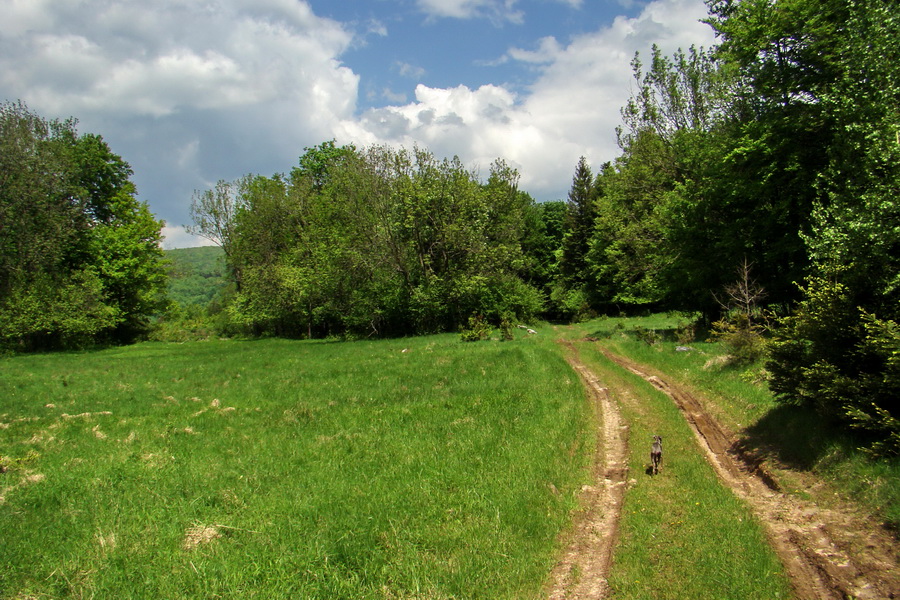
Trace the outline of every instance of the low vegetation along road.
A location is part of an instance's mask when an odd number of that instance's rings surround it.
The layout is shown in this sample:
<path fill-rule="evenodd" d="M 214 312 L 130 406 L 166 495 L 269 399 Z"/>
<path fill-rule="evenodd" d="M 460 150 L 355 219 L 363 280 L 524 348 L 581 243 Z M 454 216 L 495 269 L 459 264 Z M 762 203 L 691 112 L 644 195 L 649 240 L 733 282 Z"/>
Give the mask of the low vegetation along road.
<path fill-rule="evenodd" d="M 777 480 L 752 455 L 741 451 L 737 439 L 727 434 L 706 408 L 705 400 L 657 373 L 601 346 L 599 350 L 612 364 L 643 379 L 671 399 L 693 431 L 697 445 L 715 471 L 719 481 L 747 505 L 764 530 L 768 540 L 787 572 L 794 596 L 801 599 L 867 599 L 900 598 L 900 575 L 892 537 L 878 525 L 858 515 L 856 511 L 825 508 L 782 491 Z M 609 595 L 608 579 L 618 536 L 619 522 L 627 490 L 648 474 L 629 473 L 627 465 L 629 424 L 624 420 L 618 405 L 621 401 L 634 403 L 639 395 L 634 390 L 620 389 L 615 395 L 582 360 L 575 343 L 563 341 L 568 361 L 581 378 L 594 404 L 600 423 L 596 456 L 595 483 L 583 489 L 583 509 L 575 526 L 569 546 L 553 573 L 550 599 L 601 599 Z M 674 476 L 664 470 L 658 477 Z"/>

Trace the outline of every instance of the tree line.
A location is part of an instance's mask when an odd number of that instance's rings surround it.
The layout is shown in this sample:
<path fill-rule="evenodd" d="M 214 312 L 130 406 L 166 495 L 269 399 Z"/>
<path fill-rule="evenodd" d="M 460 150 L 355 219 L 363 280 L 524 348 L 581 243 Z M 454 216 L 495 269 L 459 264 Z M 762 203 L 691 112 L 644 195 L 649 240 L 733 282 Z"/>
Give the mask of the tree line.
<path fill-rule="evenodd" d="M 425 149 L 406 150 L 377 146 L 362 150 L 328 141 L 307 150 L 289 174 L 249 175 L 233 182 L 220 182 L 214 189 L 196 193 L 193 201 L 194 231 L 222 245 L 236 287 L 228 307 L 230 322 L 257 334 L 315 337 L 328 336 L 400 335 L 454 330 L 474 315 L 493 321 L 530 321 L 542 314 L 541 278 L 552 259 L 552 244 L 542 226 L 542 208 L 518 188 L 518 173 L 500 160 L 493 162 L 484 180 L 456 159 L 439 159 Z"/>

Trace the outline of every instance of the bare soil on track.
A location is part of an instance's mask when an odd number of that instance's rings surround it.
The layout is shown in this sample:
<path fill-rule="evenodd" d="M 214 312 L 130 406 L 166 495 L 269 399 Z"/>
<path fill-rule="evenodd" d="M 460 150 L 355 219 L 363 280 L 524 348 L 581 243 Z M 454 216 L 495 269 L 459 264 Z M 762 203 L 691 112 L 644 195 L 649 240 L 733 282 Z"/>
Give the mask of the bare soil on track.
<path fill-rule="evenodd" d="M 577 515 L 573 533 L 566 551 L 551 573 L 551 586 L 548 597 L 552 600 L 598 600 L 608 597 L 609 589 L 607 577 L 612 559 L 627 481 L 628 429 L 621 419 L 618 406 L 598 379 L 580 360 L 576 348 L 569 342 L 563 342 L 569 351 L 567 360 L 583 381 L 601 423 L 598 434 L 592 484 L 582 487 L 580 499 L 581 512 Z"/>
<path fill-rule="evenodd" d="M 698 397 L 653 373 L 647 368 L 615 354 L 606 349 L 601 349 L 608 358 L 623 368 L 641 377 L 672 398 L 689 423 L 700 445 L 721 481 L 748 504 L 765 529 L 769 539 L 789 574 L 796 596 L 802 600 L 886 599 L 900 597 L 900 560 L 894 536 L 879 524 L 863 517 L 849 506 L 846 511 L 825 508 L 782 492 L 775 478 L 767 472 L 758 459 L 741 452 L 739 440 L 725 433 Z M 560 596 L 560 598 L 600 598 L 605 596 L 573 596 Z M 589 377 L 573 362 L 575 368 L 587 382 Z M 610 553 L 614 539 L 610 539 L 605 552 Z M 596 381 L 588 387 L 603 389 Z M 621 507 L 622 498 L 618 497 L 616 506 Z"/>

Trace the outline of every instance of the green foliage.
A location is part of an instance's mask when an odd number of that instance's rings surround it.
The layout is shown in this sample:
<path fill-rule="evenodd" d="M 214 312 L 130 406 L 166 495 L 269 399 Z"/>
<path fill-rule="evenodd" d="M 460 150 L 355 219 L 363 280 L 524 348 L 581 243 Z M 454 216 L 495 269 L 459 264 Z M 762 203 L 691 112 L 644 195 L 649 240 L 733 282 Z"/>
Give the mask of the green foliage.
<path fill-rule="evenodd" d="M 164 308 L 167 302 L 166 297 L 167 275 L 161 243 L 162 239 L 161 232 L 162 222 L 155 219 L 146 203 L 140 202 L 133 196 L 133 188 L 129 183 L 126 188 L 107 200 L 105 207 L 109 222 L 98 223 L 94 226 L 91 252 L 98 275 L 102 283 L 105 303 L 114 309 L 118 318 L 114 334 L 117 339 L 123 341 L 136 339 L 149 330 L 149 318 Z"/>
<path fill-rule="evenodd" d="M 766 348 L 765 333 L 767 328 L 760 322 L 766 320 L 766 315 L 759 305 L 766 295 L 765 291 L 751 276 L 752 265 L 745 259 L 742 265 L 737 271 L 737 281 L 724 287 L 724 297 L 716 297 L 724 313 L 720 319 L 712 324 L 712 335 L 714 339 L 721 341 L 729 351 L 728 357 L 731 364 L 744 365 L 754 363 L 763 358 Z"/>
<path fill-rule="evenodd" d="M 781 216 L 774 222 L 759 213 L 757 223 L 788 252 L 780 261 L 754 256 L 758 264 L 779 265 L 778 287 L 766 282 L 770 294 L 791 299 L 785 291 L 802 278 L 811 258 L 814 272 L 824 273 L 829 264 L 852 268 L 841 277 L 855 292 L 898 272 L 892 251 L 897 211 L 894 200 L 898 176 L 898 107 L 900 100 L 900 71 L 895 40 L 900 31 L 893 4 L 885 1 L 859 2 L 852 0 L 784 0 L 776 2 L 711 2 L 712 22 L 723 39 L 718 56 L 732 71 L 740 73 L 735 100 L 745 116 L 731 156 L 734 163 L 732 186 L 751 192 L 750 202 L 766 201 Z"/>
<path fill-rule="evenodd" d="M 713 323 L 711 331 L 713 339 L 720 341 L 728 351 L 728 356 L 731 364 L 744 365 L 754 363 L 765 356 L 766 344 L 764 333 L 764 328 L 760 325 L 753 322 L 749 314 L 742 312 L 734 312 Z"/>
<path fill-rule="evenodd" d="M 900 455 L 900 404 L 897 400 L 900 396 L 900 326 L 893 320 L 883 320 L 863 311 L 861 315 L 862 337 L 857 346 L 859 368 L 849 376 L 843 375 L 833 365 L 819 364 L 809 371 L 808 377 L 819 377 L 823 382 L 822 387 L 833 402 L 839 402 L 844 418 L 848 420 L 851 427 L 862 431 L 873 440 L 868 448 L 877 455 Z"/>
<path fill-rule="evenodd" d="M 900 261 L 897 250 L 900 239 L 900 204 L 896 198 L 900 177 L 900 52 L 895 41 L 900 34 L 900 22 L 893 4 L 885 1 L 859 2 L 849 0 L 842 4 L 840 36 L 833 39 L 836 76 L 830 87 L 822 93 L 822 110 L 834 115 L 837 133 L 828 153 L 829 167 L 822 173 L 820 186 L 828 196 L 814 211 L 815 227 L 806 238 L 818 273 L 840 269 L 842 281 L 850 287 L 866 309 L 888 319 L 900 318 Z"/>
<path fill-rule="evenodd" d="M 618 160 L 614 166 L 607 166 L 598 178 L 602 193 L 597 202 L 598 215 L 587 259 L 588 268 L 593 277 L 589 285 L 592 304 L 596 306 L 625 308 L 657 304 L 664 297 L 659 278 L 664 265 L 670 262 L 670 249 L 664 244 L 665 228 L 665 208 L 673 183 L 671 176 L 659 163 L 667 153 L 664 141 L 648 129 L 634 137 L 625 155 Z"/>
<path fill-rule="evenodd" d="M 504 315 L 500 322 L 499 327 L 502 341 L 512 341 L 514 338 L 514 334 L 513 323 L 509 315 Z"/>
<path fill-rule="evenodd" d="M 675 331 L 675 341 L 681 346 L 686 346 L 694 342 L 697 338 L 697 326 L 696 322 L 679 322 Z"/>
<path fill-rule="evenodd" d="M 635 338 L 643 342 L 648 345 L 652 346 L 661 343 L 662 337 L 658 331 L 654 329 L 649 329 L 642 326 L 634 326 L 631 331 Z"/>
<path fill-rule="evenodd" d="M 584 282 L 587 275 L 586 259 L 597 213 L 596 202 L 597 193 L 592 173 L 586 159 L 582 156 L 577 164 L 568 196 L 564 233 L 559 264 L 560 273 L 569 287 L 576 287 Z"/>
<path fill-rule="evenodd" d="M 251 176 L 247 176 L 234 182 L 218 181 L 213 190 L 195 191 L 192 200 L 190 210 L 192 225 L 186 227 L 187 232 L 206 238 L 222 248 L 228 268 L 237 288 L 241 286 L 242 274 L 239 267 L 239 262 L 235 255 L 236 236 L 235 231 L 238 215 L 244 207 Z"/>
<path fill-rule="evenodd" d="M 824 413 L 835 416 L 835 408 L 822 401 L 823 395 L 816 379 L 809 380 L 806 375 L 815 365 L 838 364 L 843 362 L 854 346 L 854 332 L 858 326 L 857 316 L 846 286 L 830 279 L 816 278 L 810 280 L 803 290 L 804 298 L 792 314 L 781 319 L 774 329 L 770 345 L 770 360 L 766 367 L 772 374 L 771 387 L 776 396 L 783 401 L 815 407 Z"/>
<path fill-rule="evenodd" d="M 383 146 L 361 150 L 327 143 L 307 151 L 289 177 L 247 177 L 235 184 L 230 259 L 240 284 L 228 311 L 234 323 L 254 333 L 310 337 L 334 335 L 392 335 L 454 330 L 463 325 L 470 314 L 480 314 L 496 324 L 506 314 L 529 321 L 542 310 L 543 297 L 531 282 L 545 278 L 547 243 L 531 197 L 517 191 L 518 174 L 501 161 L 494 162 L 487 180 L 482 182 L 464 168 L 458 158 L 439 160 L 426 150 L 398 151 Z M 522 247 L 526 235 L 531 243 L 529 256 Z"/>
<path fill-rule="evenodd" d="M 606 311 L 658 307 L 714 313 L 717 309 L 709 291 L 723 286 L 727 272 L 721 266 L 736 263 L 748 247 L 764 248 L 771 244 L 763 227 L 747 227 L 760 217 L 749 210 L 754 205 L 730 206 L 730 194 L 716 187 L 730 182 L 723 160 L 729 144 L 730 78 L 712 53 L 694 48 L 665 57 L 655 45 L 646 72 L 638 54 L 632 63 L 637 91 L 622 110 L 624 126 L 618 129 L 618 139 L 624 153 L 598 176 L 598 216 L 589 254 L 592 304 Z"/>
<path fill-rule="evenodd" d="M 621 110 L 624 126 L 617 129 L 619 144 L 626 152 L 635 142 L 638 136 L 650 131 L 657 137 L 671 142 L 686 131 L 710 131 L 717 127 L 728 107 L 728 77 L 719 68 L 712 53 L 691 46 L 686 54 L 681 48 L 670 57 L 664 56 L 658 45 L 652 44 L 650 68 L 646 72 L 638 52 L 631 62 L 637 91 Z"/>
<path fill-rule="evenodd" d="M 603 170 L 595 182 L 596 213 L 579 287 L 564 283 L 550 296 L 554 305 L 573 311 L 565 292 L 578 287 L 592 308 L 607 312 L 643 307 L 701 311 L 736 362 L 753 363 L 764 350 L 760 315 L 766 308 L 784 315 L 798 299 L 796 314 L 784 320 L 772 343 L 772 387 L 778 396 L 869 432 L 879 451 L 887 451 L 877 440 L 890 440 L 898 410 L 892 397 L 894 383 L 885 348 L 891 323 L 900 322 L 900 203 L 896 201 L 900 180 L 900 20 L 892 3 L 882 0 L 709 0 L 710 19 L 721 43 L 712 50 L 679 51 L 667 58 L 654 46 L 646 66 L 638 55 L 633 62 L 636 92 L 622 110 L 623 126 L 618 132 L 623 155 Z M 767 297 L 751 307 L 718 302 L 715 293 L 731 284 L 729 269 L 752 260 L 755 278 Z"/>
<path fill-rule="evenodd" d="M 560 281 L 551 289 L 550 302 L 555 316 L 569 322 L 579 322 L 596 316 L 595 312 L 592 308 L 589 301 L 587 293 L 583 287 L 573 288 L 566 288 L 564 282 Z"/>
<path fill-rule="evenodd" d="M 224 307 L 235 288 L 229 281 L 223 249 L 217 245 L 164 251 L 169 264 L 168 294 L 170 307 L 154 321 L 149 337 L 153 341 L 173 341 L 204 340 L 215 336 L 240 333 L 230 325 Z"/>
<path fill-rule="evenodd" d="M 93 220 L 101 223 L 108 224 L 121 217 L 121 209 L 117 212 L 114 206 L 110 206 L 110 200 L 117 197 L 127 204 L 127 199 L 121 196 L 135 193 L 129 178 L 133 173 L 127 162 L 112 152 L 100 135 L 84 134 L 77 139 L 72 150 L 73 185 L 77 196 L 81 198 L 87 212 Z"/>
<path fill-rule="evenodd" d="M 900 207 L 895 200 L 900 173 L 900 141 L 897 128 L 900 105 L 900 70 L 895 40 L 900 32 L 900 23 L 890 2 L 825 1 L 784 3 L 784 11 L 804 11 L 805 19 L 801 24 L 777 22 L 770 39 L 796 49 L 797 60 L 776 69 L 774 64 L 763 65 L 789 85 L 791 106 L 804 94 L 803 110 L 826 125 L 832 136 L 816 149 L 821 163 L 815 171 L 818 196 L 809 230 L 804 233 L 812 263 L 812 273 L 795 316 L 784 320 L 772 355 L 773 389 L 784 400 L 814 407 L 826 415 L 868 432 L 874 451 L 898 453 L 896 433 L 896 374 L 890 364 L 891 324 L 900 319 L 898 287 L 897 226 L 900 221 Z M 738 10 L 741 19 L 750 16 Z"/>
<path fill-rule="evenodd" d="M 171 301 L 181 306 L 195 306 L 206 307 L 222 293 L 227 283 L 227 274 L 224 261 L 224 253 L 220 247 L 212 246 L 167 250 L 163 253 L 169 263 L 168 294 Z"/>
<path fill-rule="evenodd" d="M 460 335 L 461 341 L 467 342 L 476 341 L 484 341 L 489 339 L 493 329 L 486 319 L 481 315 L 472 315 L 469 318 L 467 327 L 463 328 Z"/>
<path fill-rule="evenodd" d="M 150 317 L 165 308 L 165 271 L 160 243 L 162 223 L 154 218 L 146 204 L 136 199 L 129 164 L 113 153 L 99 135 L 77 135 L 74 120 L 48 121 L 30 111 L 24 104 L 4 103 L 0 108 L 0 314 L 0 345 L 23 350 L 83 345 L 101 341 L 131 341 L 148 331 Z"/>
<path fill-rule="evenodd" d="M 815 277 L 803 291 L 805 298 L 794 314 L 783 319 L 773 339 L 768 368 L 772 374 L 770 385 L 780 400 L 814 408 L 831 419 L 841 420 L 866 433 L 872 450 L 881 454 L 899 454 L 897 393 L 900 389 L 900 371 L 898 367 L 900 352 L 900 338 L 895 321 L 881 319 L 856 307 L 850 296 L 849 288 L 832 280 Z"/>
<path fill-rule="evenodd" d="M 564 234 L 564 224 L 566 212 L 566 203 L 559 201 L 536 203 L 527 195 L 523 199 L 525 210 L 521 245 L 525 261 L 524 279 L 533 286 L 548 294 L 559 274 L 557 251 L 561 248 Z M 519 191 L 520 196 L 526 193 Z"/>
<path fill-rule="evenodd" d="M 293 180 L 302 179 L 307 179 L 314 189 L 318 191 L 322 190 L 329 181 L 334 170 L 340 167 L 341 163 L 347 160 L 352 160 L 356 153 L 356 147 L 351 145 L 337 147 L 335 140 L 329 140 L 311 148 L 304 148 L 304 154 L 299 157 L 299 166 L 293 169 L 291 176 Z"/>
<path fill-rule="evenodd" d="M 102 331 L 113 328 L 118 320 L 115 308 L 104 302 L 103 286 L 99 277 L 90 270 L 74 272 L 61 280 L 39 274 L 13 283 L 0 303 L 0 340 L 6 347 L 23 349 L 66 347 L 78 347 L 89 345 Z"/>

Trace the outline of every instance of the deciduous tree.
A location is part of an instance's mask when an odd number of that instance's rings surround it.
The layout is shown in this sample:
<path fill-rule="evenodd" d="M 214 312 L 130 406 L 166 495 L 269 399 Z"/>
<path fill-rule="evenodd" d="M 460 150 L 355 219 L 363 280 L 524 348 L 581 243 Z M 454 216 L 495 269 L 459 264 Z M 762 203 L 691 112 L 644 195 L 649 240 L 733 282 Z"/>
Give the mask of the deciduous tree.
<path fill-rule="evenodd" d="M 154 218 L 146 204 L 137 200 L 130 166 L 110 149 L 102 137 L 93 134 L 77 135 L 75 120 L 47 120 L 29 110 L 23 103 L 0 104 L 0 343 L 25 349 L 74 345 L 101 340 L 130 341 L 146 330 L 150 317 L 164 306 L 165 273 L 160 245 L 162 223 Z"/>

